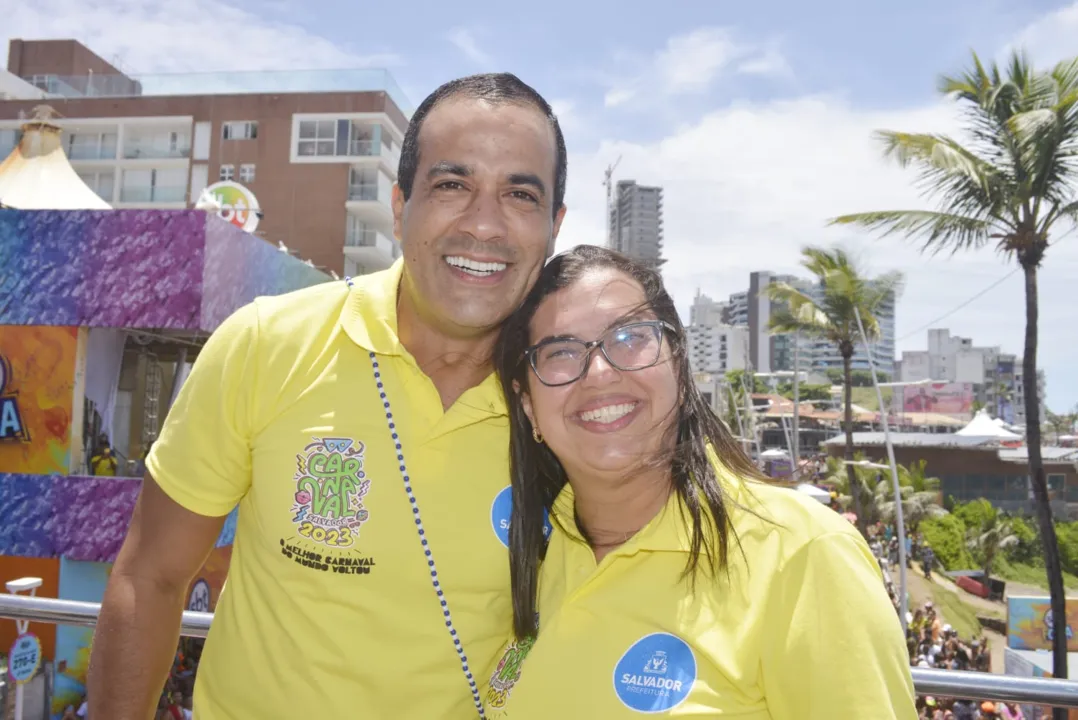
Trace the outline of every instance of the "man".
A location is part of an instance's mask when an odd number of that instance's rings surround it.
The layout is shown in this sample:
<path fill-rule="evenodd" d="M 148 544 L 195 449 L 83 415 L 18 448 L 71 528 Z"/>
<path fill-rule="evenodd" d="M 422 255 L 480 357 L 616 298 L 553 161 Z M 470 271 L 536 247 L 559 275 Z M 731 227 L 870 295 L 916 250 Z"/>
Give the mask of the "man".
<path fill-rule="evenodd" d="M 202 658 L 195 688 L 195 710 L 200 720 L 282 717 L 329 718 L 472 718 L 478 715 L 478 683 L 492 672 L 501 644 L 512 633 L 508 565 L 503 537 L 508 519 L 508 420 L 489 357 L 499 324 L 522 301 L 550 254 L 563 217 L 566 153 L 557 120 L 541 96 L 510 74 L 469 77 L 440 87 L 418 107 L 404 140 L 392 211 L 404 258 L 385 272 L 256 301 L 229 318 L 206 343 L 148 459 L 144 488 L 107 588 L 89 667 L 93 716 L 118 720 L 143 720 L 151 715 L 174 653 L 186 589 L 214 544 L 226 515 L 238 502 L 240 510 L 230 572 Z"/>
<path fill-rule="evenodd" d="M 118 465 L 117 461 L 113 455 L 110 446 L 106 444 L 91 459 L 90 464 L 92 474 L 96 476 L 115 476 L 117 471 Z"/>

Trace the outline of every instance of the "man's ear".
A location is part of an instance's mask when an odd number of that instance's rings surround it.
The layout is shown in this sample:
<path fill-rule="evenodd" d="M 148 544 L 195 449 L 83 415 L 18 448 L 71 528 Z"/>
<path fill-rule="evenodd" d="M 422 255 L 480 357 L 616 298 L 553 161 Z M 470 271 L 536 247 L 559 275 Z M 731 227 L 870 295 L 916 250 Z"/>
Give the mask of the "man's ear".
<path fill-rule="evenodd" d="M 392 188 L 391 197 L 391 207 L 393 215 L 393 221 L 394 235 L 399 244 L 403 240 L 403 216 L 405 208 L 405 200 L 404 195 L 398 184 L 394 184 Z"/>

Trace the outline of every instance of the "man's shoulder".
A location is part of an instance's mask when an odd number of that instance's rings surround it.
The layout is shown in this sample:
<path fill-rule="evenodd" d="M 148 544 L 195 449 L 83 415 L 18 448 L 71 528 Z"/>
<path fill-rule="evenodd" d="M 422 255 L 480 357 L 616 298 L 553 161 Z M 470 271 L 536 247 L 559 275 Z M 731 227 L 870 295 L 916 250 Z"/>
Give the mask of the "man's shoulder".
<path fill-rule="evenodd" d="M 297 332 L 304 334 L 320 330 L 327 324 L 337 324 L 341 311 L 350 291 L 345 281 L 331 281 L 279 295 L 258 297 L 251 304 L 252 320 L 257 322 L 259 337 L 264 338 L 277 336 L 294 337 Z"/>

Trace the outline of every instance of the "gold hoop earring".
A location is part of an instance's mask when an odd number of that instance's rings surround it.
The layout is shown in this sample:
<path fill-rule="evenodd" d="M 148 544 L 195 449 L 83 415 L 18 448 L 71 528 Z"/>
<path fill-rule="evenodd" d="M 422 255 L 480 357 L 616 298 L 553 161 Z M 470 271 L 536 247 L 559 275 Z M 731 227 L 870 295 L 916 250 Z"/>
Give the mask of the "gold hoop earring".
<path fill-rule="evenodd" d="M 538 431 L 537 427 L 533 426 L 532 435 L 535 442 L 539 444 L 543 443 L 543 438 L 542 434 Z"/>

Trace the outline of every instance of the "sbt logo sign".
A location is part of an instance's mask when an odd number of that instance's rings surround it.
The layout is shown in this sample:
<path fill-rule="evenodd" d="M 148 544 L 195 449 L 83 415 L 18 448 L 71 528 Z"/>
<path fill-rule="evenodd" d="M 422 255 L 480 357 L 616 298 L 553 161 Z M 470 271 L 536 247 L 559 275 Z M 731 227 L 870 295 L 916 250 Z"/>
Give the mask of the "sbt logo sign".
<path fill-rule="evenodd" d="M 249 233 L 253 233 L 259 222 L 259 206 L 257 200 L 251 191 L 240 184 L 230 181 L 221 181 L 206 188 L 206 192 L 214 198 L 220 206 L 219 216 Z"/>
<path fill-rule="evenodd" d="M 25 427 L 20 414 L 15 394 L 7 392 L 11 377 L 10 365 L 4 357 L 0 355 L 0 440 L 16 439 L 23 440 L 28 439 Z"/>

